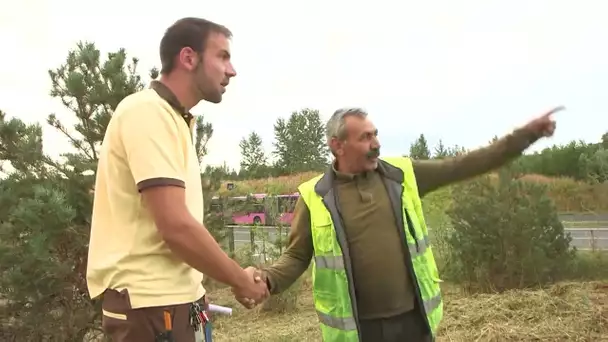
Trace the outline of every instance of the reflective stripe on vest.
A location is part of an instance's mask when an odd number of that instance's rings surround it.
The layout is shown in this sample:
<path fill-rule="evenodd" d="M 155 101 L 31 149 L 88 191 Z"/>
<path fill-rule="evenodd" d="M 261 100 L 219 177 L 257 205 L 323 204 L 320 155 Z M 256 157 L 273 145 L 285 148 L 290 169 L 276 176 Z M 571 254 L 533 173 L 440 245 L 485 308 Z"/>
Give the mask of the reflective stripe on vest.
<path fill-rule="evenodd" d="M 316 260 L 318 266 L 324 268 L 340 269 L 344 269 L 344 262 L 342 258 L 330 257 L 324 256 L 322 257 L 315 257 L 315 262 Z M 414 243 L 408 243 L 408 247 L 410 254 L 412 258 L 417 257 L 425 253 L 426 250 L 430 243 L 429 237 L 425 235 L 422 239 L 418 241 L 418 246 Z"/>
<path fill-rule="evenodd" d="M 344 270 L 344 261 L 342 256 L 315 256 L 314 259 L 315 264 L 318 269 Z M 344 318 L 337 320 L 340 322 L 330 323 L 336 321 L 335 319 L 318 311 L 317 314 L 322 322 L 329 322 L 325 324 L 336 327 L 340 326 L 349 327 L 344 330 L 351 330 L 351 324 L 353 329 L 357 329 L 353 318 L 345 319 Z M 426 312 L 432 311 L 440 305 L 442 300 L 440 293 L 423 302 Z M 415 245 L 409 245 L 412 255 L 425 253 L 423 251 L 418 253 Z M 426 250 L 426 246 L 420 249 Z M 428 238 L 424 240 L 428 240 Z"/>
<path fill-rule="evenodd" d="M 321 197 L 315 191 L 315 186 L 323 176 L 322 175 L 302 184 L 299 188 L 300 194 L 309 209 L 311 217 L 311 228 L 314 248 L 313 279 L 314 302 L 320 324 L 323 342 L 358 342 L 359 338 L 356 311 L 351 300 L 355 296 L 349 282 L 350 275 L 347 271 L 351 265 L 345 265 L 345 260 L 350 263 L 348 256 L 345 257 L 338 241 L 338 235 L 343 228 L 341 222 L 333 222 L 332 217 L 340 217 L 335 213 L 331 213 Z M 426 227 L 413 171 L 410 160 L 405 158 L 397 158 L 386 162 L 404 171 L 403 184 L 398 184 L 400 189 L 392 189 L 401 195 L 402 212 L 407 246 L 410 254 L 423 305 L 431 331 L 435 334 L 443 313 L 443 305 L 439 285 L 439 280 Z M 409 214 L 414 236 L 409 232 L 405 212 Z M 325 199 L 327 204 L 336 199 L 330 191 Z"/>

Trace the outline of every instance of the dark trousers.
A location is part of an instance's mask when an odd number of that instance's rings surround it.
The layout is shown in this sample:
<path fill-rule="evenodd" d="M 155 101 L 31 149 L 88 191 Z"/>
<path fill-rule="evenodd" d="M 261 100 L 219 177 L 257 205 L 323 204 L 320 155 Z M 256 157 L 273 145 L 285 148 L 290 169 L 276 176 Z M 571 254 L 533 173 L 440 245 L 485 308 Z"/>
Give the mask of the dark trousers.
<path fill-rule="evenodd" d="M 387 318 L 372 319 L 366 320 L 361 320 L 361 338 L 362 342 L 433 342 L 432 337 L 421 314 L 417 309 L 403 314 Z"/>
<path fill-rule="evenodd" d="M 191 304 L 183 304 L 170 306 L 142 308 L 135 309 L 131 308 L 128 292 L 126 290 L 121 292 L 113 290 L 105 290 L 103 297 L 102 306 L 103 310 L 102 325 L 105 334 L 110 337 L 112 342 L 151 342 L 162 341 L 159 336 L 165 333 L 164 311 L 168 311 L 172 325 L 173 342 L 195 342 L 195 332 L 190 321 L 190 312 Z M 204 305 L 204 298 L 199 302 Z"/>

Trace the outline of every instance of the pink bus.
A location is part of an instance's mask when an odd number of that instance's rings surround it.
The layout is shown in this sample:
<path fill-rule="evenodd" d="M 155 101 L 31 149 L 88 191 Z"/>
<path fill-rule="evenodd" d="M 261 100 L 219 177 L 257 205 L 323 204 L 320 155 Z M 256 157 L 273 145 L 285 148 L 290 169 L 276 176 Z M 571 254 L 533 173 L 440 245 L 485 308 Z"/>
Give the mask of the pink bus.
<path fill-rule="evenodd" d="M 294 214 L 295 205 L 299 197 L 299 193 L 295 193 L 287 195 L 280 195 L 276 196 L 278 200 L 278 208 L 280 213 L 279 220 L 280 223 L 290 225 L 293 218 Z"/>
<path fill-rule="evenodd" d="M 270 222 L 268 212 L 273 204 L 279 206 L 272 212 L 279 212 L 278 221 L 283 224 L 290 224 L 293 217 L 293 212 L 299 193 L 285 195 L 269 196 L 265 194 L 253 194 L 249 196 L 228 197 L 227 201 L 227 205 L 230 209 L 235 210 L 231 214 L 232 218 L 231 223 L 239 225 L 272 225 L 277 222 Z M 217 196 L 212 197 L 211 210 L 219 213 L 224 212 L 225 209 Z M 238 211 L 239 202 L 244 202 L 249 198 L 253 198 L 254 204 L 248 206 L 247 211 Z"/>
<path fill-rule="evenodd" d="M 254 194 L 248 197 L 253 199 L 254 203 L 250 206 L 248 206 L 247 211 L 242 211 L 238 210 L 232 212 L 232 223 L 239 225 L 250 225 L 252 224 L 265 225 L 266 221 L 266 216 L 264 204 L 265 194 Z M 231 197 L 227 199 L 227 204 L 230 209 L 234 210 L 241 206 L 245 206 L 245 201 L 249 198 L 246 196 L 238 196 L 236 197 Z"/>

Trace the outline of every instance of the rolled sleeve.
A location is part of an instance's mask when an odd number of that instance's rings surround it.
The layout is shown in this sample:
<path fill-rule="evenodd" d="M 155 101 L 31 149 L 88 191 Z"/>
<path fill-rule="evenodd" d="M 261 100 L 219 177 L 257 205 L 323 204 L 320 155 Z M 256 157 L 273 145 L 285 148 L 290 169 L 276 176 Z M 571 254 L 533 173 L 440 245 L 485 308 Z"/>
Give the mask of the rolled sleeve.
<path fill-rule="evenodd" d="M 185 150 L 179 132 L 178 124 L 173 115 L 160 105 L 152 103 L 139 104 L 121 117 L 120 134 L 128 165 L 139 191 L 156 186 L 172 186 L 185 187 L 185 175 L 186 171 Z"/>

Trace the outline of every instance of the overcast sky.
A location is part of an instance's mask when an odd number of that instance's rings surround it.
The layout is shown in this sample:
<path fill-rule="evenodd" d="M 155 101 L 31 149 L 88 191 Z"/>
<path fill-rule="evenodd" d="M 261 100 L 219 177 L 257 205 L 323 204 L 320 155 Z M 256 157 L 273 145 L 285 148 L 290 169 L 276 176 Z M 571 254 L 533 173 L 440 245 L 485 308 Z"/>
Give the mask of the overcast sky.
<path fill-rule="evenodd" d="M 186 16 L 198 16 L 226 25 L 234 32 L 232 50 L 238 75 L 229 86 L 223 102 L 217 105 L 203 103 L 193 109 L 194 114 L 204 113 L 215 129 L 206 163 L 237 166 L 239 162 L 238 140 L 253 129 L 261 134 L 270 152 L 275 120 L 303 107 L 318 108 L 325 120 L 337 107 L 358 106 L 365 107 L 378 127 L 384 155 L 403 154 L 419 133 L 424 133 L 432 146 L 441 138 L 447 146 L 457 144 L 470 148 L 484 145 L 495 135 L 502 135 L 553 106 L 565 104 L 568 110 L 557 115 L 558 127 L 555 137 L 536 145 L 535 149 L 572 140 L 598 141 L 608 127 L 608 47 L 608 1 L 533 0 L 487 1 L 480 0 L 376 1 L 317 1 L 173 0 L 169 2 L 130 1 L 23 0 L 19 2 L 4 2 L 0 11 L 0 39 L 3 49 L 0 71 L 0 109 L 29 122 L 43 121 L 50 112 L 69 116 L 59 104 L 48 96 L 50 85 L 47 69 L 58 67 L 79 40 L 94 41 L 104 54 L 124 47 L 130 55 L 140 58 L 142 73 L 159 64 L 158 45 L 164 30 L 177 19 Z M 45 130 L 46 151 L 56 156 L 70 147 L 64 138 L 50 129 Z"/>

